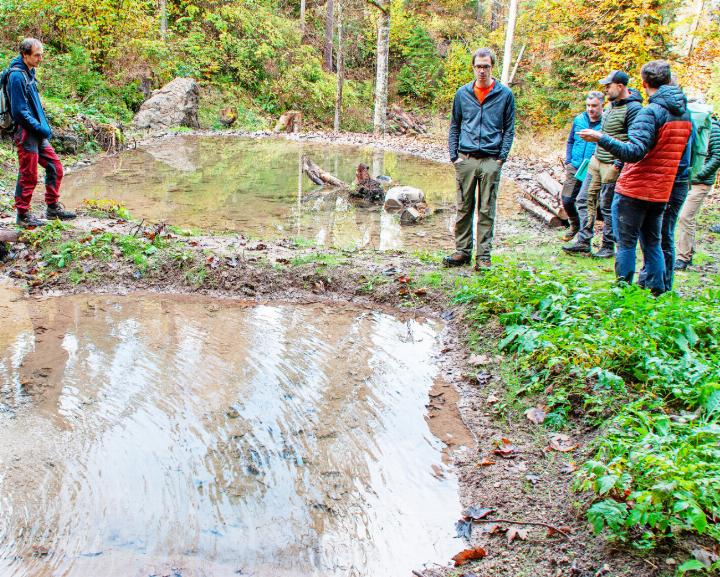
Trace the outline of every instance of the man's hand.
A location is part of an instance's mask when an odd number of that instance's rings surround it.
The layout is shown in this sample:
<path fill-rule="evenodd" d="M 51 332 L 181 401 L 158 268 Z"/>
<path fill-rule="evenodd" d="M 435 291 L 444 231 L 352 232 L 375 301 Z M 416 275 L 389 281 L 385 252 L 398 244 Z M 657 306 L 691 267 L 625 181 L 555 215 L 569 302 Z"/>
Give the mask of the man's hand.
<path fill-rule="evenodd" d="M 588 142 L 598 142 L 603 135 L 603 133 L 599 131 L 590 129 L 582 129 L 578 134 L 582 139 Z"/>

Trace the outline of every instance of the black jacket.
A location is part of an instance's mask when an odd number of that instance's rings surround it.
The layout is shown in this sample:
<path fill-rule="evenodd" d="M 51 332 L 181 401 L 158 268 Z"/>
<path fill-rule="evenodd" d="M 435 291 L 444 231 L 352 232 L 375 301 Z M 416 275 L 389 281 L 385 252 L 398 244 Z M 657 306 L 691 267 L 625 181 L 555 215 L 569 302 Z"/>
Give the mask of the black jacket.
<path fill-rule="evenodd" d="M 459 156 L 459 152 L 480 154 L 505 161 L 509 153 L 514 138 L 515 104 L 513 95 L 509 88 L 495 80 L 495 84 L 481 105 L 473 91 L 474 81 L 463 86 L 456 93 L 453 104 L 449 134 L 449 152 L 451 161 L 455 161 Z"/>

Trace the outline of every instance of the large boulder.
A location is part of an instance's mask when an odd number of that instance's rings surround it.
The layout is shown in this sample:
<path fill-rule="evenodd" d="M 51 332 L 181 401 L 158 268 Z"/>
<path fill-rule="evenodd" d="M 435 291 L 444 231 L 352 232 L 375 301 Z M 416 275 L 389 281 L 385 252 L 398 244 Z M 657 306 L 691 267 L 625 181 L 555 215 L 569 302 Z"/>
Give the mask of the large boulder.
<path fill-rule="evenodd" d="M 197 113 L 199 102 L 199 88 L 197 82 L 191 78 L 176 78 L 158 90 L 154 91 L 151 97 L 143 103 L 134 120 L 134 126 L 139 129 L 160 129 L 175 126 L 185 126 L 195 128 L 199 127 Z"/>

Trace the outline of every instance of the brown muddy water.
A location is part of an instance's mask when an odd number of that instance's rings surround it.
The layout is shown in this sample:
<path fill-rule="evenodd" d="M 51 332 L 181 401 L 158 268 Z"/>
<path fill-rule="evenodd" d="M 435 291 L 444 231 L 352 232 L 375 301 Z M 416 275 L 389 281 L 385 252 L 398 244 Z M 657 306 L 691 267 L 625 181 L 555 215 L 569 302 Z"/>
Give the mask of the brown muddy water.
<path fill-rule="evenodd" d="M 381 250 L 400 249 L 448 248 L 453 246 L 454 207 L 456 185 L 452 166 L 405 155 L 367 148 L 290 141 L 283 139 L 258 139 L 216 136 L 178 136 L 135 150 L 129 151 L 68 175 L 63 183 L 63 199 L 70 206 L 79 206 L 84 198 L 111 198 L 124 203 L 135 217 L 206 230 L 241 232 L 247 236 L 269 240 L 298 237 L 313 241 L 316 245 L 344 248 L 370 247 Z M 301 158 L 304 153 L 319 165 L 347 182 L 353 182 L 357 165 L 362 162 L 370 166 L 373 175 L 384 174 L 392 177 L 394 183 L 418 187 L 424 191 L 431 207 L 438 210 L 429 220 L 417 226 L 401 227 L 398 216 L 387 213 L 379 206 L 362 206 L 349 201 L 346 195 L 329 194 L 312 183 L 301 171 Z"/>
<path fill-rule="evenodd" d="M 440 326 L 432 321 L 400 318 L 359 308 L 310 305 L 263 305 L 176 296 L 79 296 L 32 300 L 5 293 L 0 301 L 0 506 L 0 574 L 4 577 L 148 577 L 153 575 L 226 577 L 247 574 L 261 577 L 330 576 L 399 577 L 427 563 L 445 564 L 460 546 L 452 529 L 460 511 L 456 476 L 442 464 L 443 445 L 429 430 L 425 413 L 429 390 L 439 375 L 434 359 Z"/>

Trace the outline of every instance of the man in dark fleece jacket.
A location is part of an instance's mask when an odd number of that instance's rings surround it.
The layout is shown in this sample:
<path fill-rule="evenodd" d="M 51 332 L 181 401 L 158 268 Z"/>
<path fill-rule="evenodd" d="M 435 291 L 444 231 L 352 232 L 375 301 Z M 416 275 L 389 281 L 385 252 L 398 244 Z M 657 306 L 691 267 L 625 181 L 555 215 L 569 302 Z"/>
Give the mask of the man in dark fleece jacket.
<path fill-rule="evenodd" d="M 578 196 L 577 206 L 581 222 L 581 227 L 575 243 L 562 247 L 565 252 L 570 253 L 591 254 L 597 208 L 599 203 L 604 220 L 602 248 L 594 255 L 603 258 L 611 258 L 614 254 L 614 235 L 612 229 L 610 214 L 610 205 L 614 191 L 614 186 L 620 172 L 621 164 L 614 155 L 604 149 L 596 149 L 588 167 L 587 177 L 590 181 L 585 193 Z M 625 72 L 616 70 L 599 82 L 604 86 L 611 105 L 604 115 L 600 130 L 614 139 L 626 142 L 629 129 L 642 107 L 642 97 L 638 91 L 628 88 L 629 77 Z"/>
<path fill-rule="evenodd" d="M 495 63 L 495 54 L 490 50 L 482 47 L 473 54 L 472 63 L 476 79 L 458 90 L 454 98 L 449 136 L 449 154 L 455 168 L 458 191 L 458 211 L 455 228 L 456 252 L 444 259 L 445 266 L 460 266 L 470 262 L 473 246 L 473 216 L 477 205 L 476 271 L 491 267 L 491 254 L 497 197 L 501 168 L 509 153 L 514 138 L 515 106 L 513 93 L 492 76 L 492 68 Z"/>
<path fill-rule="evenodd" d="M 43 45 L 38 39 L 27 38 L 20 44 L 20 53 L 11 63 L 7 84 L 11 107 L 11 113 L 17 127 L 13 139 L 17 147 L 19 163 L 19 173 L 15 193 L 15 208 L 17 212 L 17 224 L 24 227 L 42 226 L 47 222 L 36 217 L 30 211 L 31 198 L 38 181 L 38 163 L 45 169 L 45 199 L 47 206 L 46 214 L 48 218 L 65 220 L 75 218 L 75 214 L 65 210 L 59 202 L 59 190 L 63 175 L 63 169 L 59 159 L 49 142 L 52 134 L 41 103 L 35 79 L 35 69 L 43 59 Z"/>
<path fill-rule="evenodd" d="M 625 143 L 593 130 L 585 130 L 579 135 L 585 140 L 598 142 L 598 147 L 608 151 L 615 157 L 626 163 L 617 182 L 612 207 L 612 218 L 618 246 L 615 267 L 617 278 L 632 284 L 635 271 L 637 241 L 640 240 L 644 251 L 646 276 L 645 285 L 656 294 L 665 292 L 665 262 L 661 248 L 661 230 L 663 213 L 673 188 L 680 164 L 693 129 L 685 96 L 679 88 L 671 85 L 671 71 L 668 61 L 656 60 L 645 64 L 641 71 L 643 86 L 649 98 L 649 105 L 640 112 L 631 127 Z"/>

